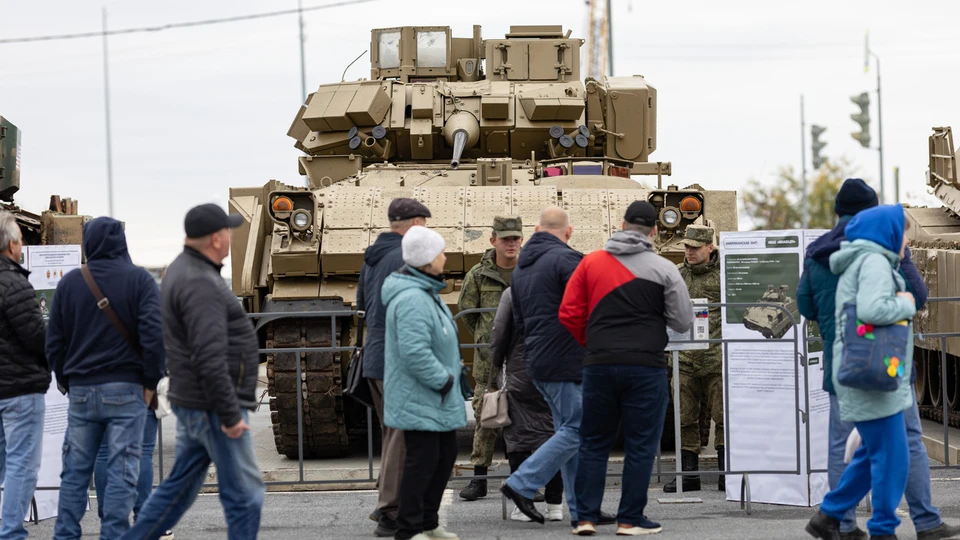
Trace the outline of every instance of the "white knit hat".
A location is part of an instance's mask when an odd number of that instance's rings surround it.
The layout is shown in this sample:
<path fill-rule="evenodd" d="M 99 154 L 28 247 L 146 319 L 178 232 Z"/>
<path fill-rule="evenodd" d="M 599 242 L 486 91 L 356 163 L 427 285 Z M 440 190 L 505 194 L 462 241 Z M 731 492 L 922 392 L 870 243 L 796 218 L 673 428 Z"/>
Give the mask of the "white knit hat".
<path fill-rule="evenodd" d="M 405 263 L 414 268 L 420 268 L 432 262 L 444 249 L 445 243 L 441 235 L 434 231 L 422 226 L 411 226 L 403 236 L 402 241 L 402 257 Z"/>

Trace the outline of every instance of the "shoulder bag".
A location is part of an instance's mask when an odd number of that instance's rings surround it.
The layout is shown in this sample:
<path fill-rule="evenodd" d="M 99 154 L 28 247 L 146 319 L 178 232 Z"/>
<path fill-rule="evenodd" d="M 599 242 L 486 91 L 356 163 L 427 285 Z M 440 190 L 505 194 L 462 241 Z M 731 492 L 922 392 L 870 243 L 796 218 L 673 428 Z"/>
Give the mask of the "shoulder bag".
<path fill-rule="evenodd" d="M 902 320 L 890 325 L 881 326 L 865 323 L 857 317 L 857 306 L 853 301 L 843 304 L 844 323 L 843 334 L 842 361 L 838 370 L 838 383 L 848 387 L 866 391 L 885 392 L 893 392 L 899 388 L 903 380 L 904 370 L 902 364 L 908 355 L 909 320 Z"/>
<path fill-rule="evenodd" d="M 343 394 L 353 399 L 363 405 L 369 408 L 374 408 L 373 399 L 368 380 L 363 375 L 363 338 L 365 323 L 365 313 L 359 310 L 357 314 L 358 322 L 357 333 L 354 351 L 351 356 L 351 360 L 346 379 L 344 382 Z"/>
<path fill-rule="evenodd" d="M 512 424 L 509 414 L 507 395 L 506 374 L 506 360 L 501 369 L 503 383 L 500 389 L 494 392 L 487 391 L 483 396 L 483 400 L 481 412 L 480 424 L 482 428 L 495 429 L 505 427 Z M 487 389 L 492 387 L 494 373 L 492 368 L 487 384 Z"/>
<path fill-rule="evenodd" d="M 115 328 L 123 337 L 141 359 L 143 358 L 143 348 L 119 318 L 95 281 L 87 265 L 81 265 L 81 274 L 89 289 L 97 301 L 97 306 L 107 317 Z M 154 394 L 149 405 L 150 409 L 154 410 L 158 418 L 166 416 L 171 409 L 167 400 L 166 391 L 169 385 L 168 377 L 164 377 L 158 384 L 158 390 Z M 163 387 L 163 395 L 158 391 Z M 160 404 L 161 398 L 165 403 Z"/>

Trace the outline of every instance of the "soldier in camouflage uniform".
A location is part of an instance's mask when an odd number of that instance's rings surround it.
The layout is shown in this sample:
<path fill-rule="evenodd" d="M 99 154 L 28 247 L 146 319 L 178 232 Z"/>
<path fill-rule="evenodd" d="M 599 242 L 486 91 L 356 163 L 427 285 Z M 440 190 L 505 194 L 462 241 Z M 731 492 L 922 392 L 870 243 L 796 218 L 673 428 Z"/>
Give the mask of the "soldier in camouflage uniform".
<path fill-rule="evenodd" d="M 715 447 L 718 453 L 718 466 L 721 471 L 724 467 L 724 452 L 722 380 L 722 345 L 712 343 L 708 349 L 679 352 L 680 391 L 681 455 L 683 471 L 699 471 L 698 459 L 701 447 L 701 402 L 707 402 L 716 426 Z M 721 303 L 719 253 L 714 247 L 715 229 L 698 225 L 687 226 L 683 242 L 685 249 L 685 262 L 678 267 L 688 289 L 690 298 L 706 298 L 709 303 Z M 709 339 L 721 339 L 721 323 L 720 308 L 713 307 L 709 309 Z M 700 490 L 700 476 L 683 476 L 683 492 Z M 664 487 L 665 492 L 676 492 L 676 479 Z M 719 490 L 725 490 L 725 476 L 719 476 Z"/>
<path fill-rule="evenodd" d="M 494 219 L 490 242 L 493 247 L 486 251 L 480 262 L 465 275 L 458 304 L 460 310 L 480 308 L 497 308 L 503 291 L 510 286 L 512 273 L 517 264 L 523 238 L 521 217 L 498 217 Z M 472 372 L 476 385 L 473 403 L 476 424 L 471 459 L 475 476 L 485 476 L 492 461 L 494 446 L 501 431 L 480 427 L 481 408 L 491 368 L 491 352 L 489 348 L 477 348 L 475 352 Z M 490 342 L 495 312 L 464 315 L 465 324 L 474 337 L 474 343 L 485 344 Z M 486 495 L 486 480 L 474 480 L 459 493 L 465 500 L 475 500 Z"/>

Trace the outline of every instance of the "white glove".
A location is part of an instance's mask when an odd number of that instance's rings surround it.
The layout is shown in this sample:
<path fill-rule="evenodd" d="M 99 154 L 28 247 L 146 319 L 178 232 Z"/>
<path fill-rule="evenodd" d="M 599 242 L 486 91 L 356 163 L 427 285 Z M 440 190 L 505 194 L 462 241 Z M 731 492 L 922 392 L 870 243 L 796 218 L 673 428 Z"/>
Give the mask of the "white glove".
<path fill-rule="evenodd" d="M 858 431 L 855 427 L 848 437 L 846 444 L 845 456 L 844 457 L 844 463 L 850 463 L 855 452 L 861 445 L 862 440 Z"/>

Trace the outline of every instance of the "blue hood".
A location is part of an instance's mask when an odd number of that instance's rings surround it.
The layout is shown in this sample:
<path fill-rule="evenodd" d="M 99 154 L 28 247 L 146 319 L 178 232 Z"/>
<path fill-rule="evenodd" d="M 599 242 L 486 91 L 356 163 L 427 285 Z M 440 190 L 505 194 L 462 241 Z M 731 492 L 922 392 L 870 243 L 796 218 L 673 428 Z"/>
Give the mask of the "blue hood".
<path fill-rule="evenodd" d="M 846 226 L 852 218 L 852 216 L 845 216 L 840 218 L 836 226 L 831 230 L 816 240 L 807 247 L 806 258 L 811 258 L 825 267 L 829 267 L 829 258 L 831 254 L 839 250 L 841 242 L 845 240 L 845 230 Z"/>
<path fill-rule="evenodd" d="M 84 225 L 82 233 L 82 240 L 83 250 L 88 261 L 101 260 L 122 260 L 128 262 L 132 262 L 129 255 L 123 225 L 118 221 L 108 217 L 98 217 Z"/>
<path fill-rule="evenodd" d="M 532 265 L 541 257 L 545 254 L 554 249 L 559 248 L 571 249 L 568 245 L 551 233 L 541 231 L 533 234 L 521 250 L 518 262 L 518 266 L 522 268 L 528 267 Z"/>
<path fill-rule="evenodd" d="M 847 225 L 845 231 L 847 241 L 866 240 L 871 241 L 896 254 L 900 253 L 904 234 L 905 221 L 903 207 L 899 205 L 883 205 L 859 212 Z"/>
<path fill-rule="evenodd" d="M 381 290 L 381 301 L 384 306 L 388 306 L 390 302 L 402 292 L 408 289 L 415 288 L 422 289 L 431 294 L 437 294 L 442 290 L 446 288 L 446 283 L 417 270 L 405 265 L 404 267 L 388 276 L 385 280 Z"/>

